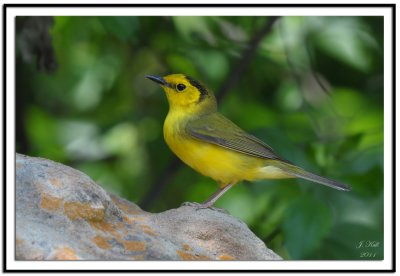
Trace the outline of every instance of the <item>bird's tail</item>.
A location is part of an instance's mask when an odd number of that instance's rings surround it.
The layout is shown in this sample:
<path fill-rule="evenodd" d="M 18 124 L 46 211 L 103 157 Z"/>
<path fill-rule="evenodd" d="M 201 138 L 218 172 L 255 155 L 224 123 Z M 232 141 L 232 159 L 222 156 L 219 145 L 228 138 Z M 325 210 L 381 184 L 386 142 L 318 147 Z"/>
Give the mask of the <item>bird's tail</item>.
<path fill-rule="evenodd" d="M 333 188 L 339 190 L 346 191 L 350 191 L 351 187 L 343 183 L 320 176 L 306 171 L 301 168 L 298 167 L 290 164 L 285 163 L 281 163 L 279 167 L 281 170 L 290 175 L 308 180 L 314 182 Z"/>

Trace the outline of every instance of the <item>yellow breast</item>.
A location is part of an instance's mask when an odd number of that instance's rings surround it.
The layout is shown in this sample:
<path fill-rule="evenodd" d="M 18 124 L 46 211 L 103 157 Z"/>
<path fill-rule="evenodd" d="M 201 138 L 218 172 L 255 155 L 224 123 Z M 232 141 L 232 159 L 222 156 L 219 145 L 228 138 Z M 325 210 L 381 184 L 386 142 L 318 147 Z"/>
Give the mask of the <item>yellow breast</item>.
<path fill-rule="evenodd" d="M 185 134 L 184 130 L 179 122 L 182 122 L 176 117 L 180 114 L 173 114 L 169 113 L 164 124 L 164 137 L 166 142 L 172 151 L 185 163 L 203 175 L 208 176 L 219 182 L 222 186 L 231 183 L 236 183 L 242 180 L 254 180 L 264 178 L 260 168 L 264 165 L 264 160 L 243 154 L 209 143 L 192 138 Z"/>

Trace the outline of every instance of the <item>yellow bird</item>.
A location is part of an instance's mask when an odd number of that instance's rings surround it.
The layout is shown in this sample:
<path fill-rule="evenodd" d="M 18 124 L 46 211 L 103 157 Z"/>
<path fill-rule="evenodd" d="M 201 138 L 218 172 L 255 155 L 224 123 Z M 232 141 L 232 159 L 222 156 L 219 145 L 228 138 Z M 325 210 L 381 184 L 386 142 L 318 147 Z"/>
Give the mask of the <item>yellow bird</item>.
<path fill-rule="evenodd" d="M 204 202 L 197 207 L 202 208 L 209 208 L 231 187 L 242 180 L 253 181 L 263 179 L 278 179 L 299 177 L 343 191 L 349 191 L 350 187 L 342 183 L 308 172 L 277 155 L 271 147 L 254 136 L 249 134 L 218 112 L 216 99 L 213 93 L 197 80 L 183 74 L 174 74 L 163 77 L 149 75 L 145 77 L 159 84 L 165 92 L 169 103 L 169 111 L 164 123 L 163 131 L 165 140 L 172 151 L 185 163 L 200 173 L 213 179 L 219 183 L 220 189 Z"/>

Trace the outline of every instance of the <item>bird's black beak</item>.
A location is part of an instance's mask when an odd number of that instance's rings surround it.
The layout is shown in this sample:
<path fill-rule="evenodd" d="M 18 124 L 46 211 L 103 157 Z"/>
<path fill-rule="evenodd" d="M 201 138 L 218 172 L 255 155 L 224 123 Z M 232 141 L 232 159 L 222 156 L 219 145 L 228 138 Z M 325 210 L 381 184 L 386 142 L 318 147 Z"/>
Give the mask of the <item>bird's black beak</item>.
<path fill-rule="evenodd" d="M 161 85 L 168 85 L 168 83 L 162 78 L 164 77 L 149 75 L 148 75 L 145 77 Z"/>

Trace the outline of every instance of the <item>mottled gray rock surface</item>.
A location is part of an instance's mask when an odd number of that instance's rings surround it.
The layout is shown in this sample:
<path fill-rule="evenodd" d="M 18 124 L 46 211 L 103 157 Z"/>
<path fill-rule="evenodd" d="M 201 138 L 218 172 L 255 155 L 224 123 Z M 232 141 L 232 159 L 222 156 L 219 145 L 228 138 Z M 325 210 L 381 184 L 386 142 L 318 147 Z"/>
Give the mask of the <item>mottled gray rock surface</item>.
<path fill-rule="evenodd" d="M 135 204 L 108 193 L 86 175 L 69 167 L 49 160 L 16 154 L 16 259 L 21 260 L 277 260 L 282 259 L 266 247 L 264 243 L 253 234 L 243 222 L 227 214 L 209 209 L 198 210 L 194 207 L 186 206 L 156 214 L 149 213 L 142 210 Z"/>

